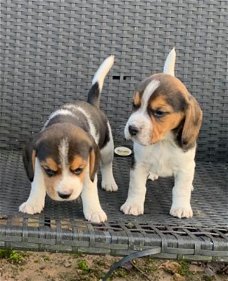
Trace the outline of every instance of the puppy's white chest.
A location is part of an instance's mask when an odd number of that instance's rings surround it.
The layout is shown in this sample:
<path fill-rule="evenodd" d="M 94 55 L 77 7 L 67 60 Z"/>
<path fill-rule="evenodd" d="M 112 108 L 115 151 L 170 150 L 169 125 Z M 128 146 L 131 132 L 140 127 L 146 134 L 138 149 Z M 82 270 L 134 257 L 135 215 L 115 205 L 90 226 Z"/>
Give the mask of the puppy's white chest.
<path fill-rule="evenodd" d="M 134 146 L 136 162 L 138 163 L 141 162 L 148 169 L 150 173 L 154 175 L 155 179 L 156 177 L 166 177 L 171 176 L 173 175 L 176 168 L 177 164 L 175 160 L 175 154 L 169 146 L 169 150 L 165 144 L 160 143 L 149 146 L 143 146 L 136 144 Z"/>
<path fill-rule="evenodd" d="M 156 146 L 152 148 L 150 153 L 149 162 L 150 172 L 155 174 L 160 177 L 165 177 L 172 176 L 174 172 L 174 164 L 170 156 L 170 152 L 168 151 L 167 151 L 166 147 L 165 147 L 161 145 L 154 145 Z"/>

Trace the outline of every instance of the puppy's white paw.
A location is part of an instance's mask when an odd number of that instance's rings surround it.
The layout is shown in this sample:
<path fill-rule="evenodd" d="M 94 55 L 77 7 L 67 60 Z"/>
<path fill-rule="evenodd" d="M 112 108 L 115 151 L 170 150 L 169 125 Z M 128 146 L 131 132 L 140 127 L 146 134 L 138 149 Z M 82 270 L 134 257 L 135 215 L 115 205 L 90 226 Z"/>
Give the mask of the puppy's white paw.
<path fill-rule="evenodd" d="M 139 201 L 132 200 L 128 200 L 121 206 L 120 210 L 125 214 L 133 215 L 136 216 L 140 215 L 144 213 L 144 204 L 139 202 Z"/>
<path fill-rule="evenodd" d="M 24 203 L 20 205 L 19 210 L 19 211 L 23 213 L 32 214 L 41 213 L 41 211 L 42 211 L 44 207 L 44 203 L 36 202 L 35 203 L 33 202 L 28 201 L 24 202 Z"/>
<path fill-rule="evenodd" d="M 106 213 L 100 208 L 93 208 L 95 209 L 91 209 L 84 211 L 84 215 L 87 220 L 93 223 L 101 223 L 106 221 L 107 219 Z"/>
<path fill-rule="evenodd" d="M 103 189 L 110 192 L 117 191 L 118 189 L 118 187 L 116 183 L 114 178 L 110 179 L 112 180 L 102 180 L 102 185 L 101 183 L 102 189 Z"/>
<path fill-rule="evenodd" d="M 149 179 L 153 181 L 157 180 L 159 176 L 156 174 L 150 172 L 148 178 Z"/>
<path fill-rule="evenodd" d="M 171 215 L 175 217 L 182 218 L 189 218 L 193 217 L 193 213 L 192 209 L 190 205 L 188 206 L 182 206 L 172 205 L 170 212 L 170 216 Z"/>

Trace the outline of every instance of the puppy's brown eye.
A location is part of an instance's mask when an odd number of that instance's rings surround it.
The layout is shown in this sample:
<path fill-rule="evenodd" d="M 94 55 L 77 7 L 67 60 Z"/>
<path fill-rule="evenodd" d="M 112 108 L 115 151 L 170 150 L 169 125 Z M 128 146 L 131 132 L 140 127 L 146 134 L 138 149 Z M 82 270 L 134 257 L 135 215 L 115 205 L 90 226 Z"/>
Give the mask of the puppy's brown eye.
<path fill-rule="evenodd" d="M 159 110 L 155 110 L 154 112 L 153 110 L 153 115 L 158 118 L 163 117 L 166 113 L 166 112 Z"/>
<path fill-rule="evenodd" d="M 55 176 L 57 173 L 57 171 L 52 170 L 48 168 L 44 168 L 44 170 L 49 177 Z"/>
<path fill-rule="evenodd" d="M 76 175 L 80 175 L 82 173 L 83 169 L 84 168 L 78 168 L 74 170 L 72 170 L 72 174 L 73 173 Z"/>

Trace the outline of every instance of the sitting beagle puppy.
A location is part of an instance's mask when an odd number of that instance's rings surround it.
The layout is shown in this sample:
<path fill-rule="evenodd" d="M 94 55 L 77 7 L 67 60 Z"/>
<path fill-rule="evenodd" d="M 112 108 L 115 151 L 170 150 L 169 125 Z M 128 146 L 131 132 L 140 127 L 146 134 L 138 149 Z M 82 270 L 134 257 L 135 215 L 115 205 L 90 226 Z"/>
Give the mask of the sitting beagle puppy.
<path fill-rule="evenodd" d="M 51 114 L 41 131 L 34 137 L 33 141 L 26 146 L 23 157 L 24 164 L 28 177 L 32 183 L 29 198 L 19 208 L 20 212 L 31 214 L 40 213 L 44 207 L 46 192 L 53 200 L 62 201 L 67 201 L 77 199 L 81 194 L 84 215 L 87 220 L 96 223 L 104 222 L 107 218 L 105 213 L 100 206 L 97 189 L 97 173 L 99 162 L 101 162 L 102 184 L 102 188 L 108 191 L 116 191 L 118 188 L 113 176 L 112 165 L 114 144 L 111 129 L 106 116 L 99 108 L 100 95 L 105 77 L 111 68 L 114 62 L 114 56 L 109 56 L 101 65 L 97 71 L 93 79 L 91 88 L 88 94 L 88 102 L 78 101 L 64 105 L 59 109 Z"/>
<path fill-rule="evenodd" d="M 125 127 L 125 135 L 126 139 L 131 139 L 134 143 L 134 161 L 130 173 L 130 180 L 127 201 L 122 205 L 121 209 L 125 214 L 129 214 L 137 216 L 144 213 L 144 205 L 146 190 L 146 182 L 148 178 L 154 180 L 160 176 L 163 177 L 174 176 L 175 182 L 172 193 L 172 204 L 170 212 L 171 215 L 179 218 L 189 218 L 193 216 L 192 209 L 190 203 L 195 164 L 196 140 L 198 136 L 202 121 L 202 112 L 199 105 L 180 80 L 174 77 L 174 71 L 176 54 L 174 49 L 169 53 L 164 66 L 164 73 L 155 74 L 149 77 L 142 82 L 134 93 L 133 102 L 133 112 L 129 118 Z"/>

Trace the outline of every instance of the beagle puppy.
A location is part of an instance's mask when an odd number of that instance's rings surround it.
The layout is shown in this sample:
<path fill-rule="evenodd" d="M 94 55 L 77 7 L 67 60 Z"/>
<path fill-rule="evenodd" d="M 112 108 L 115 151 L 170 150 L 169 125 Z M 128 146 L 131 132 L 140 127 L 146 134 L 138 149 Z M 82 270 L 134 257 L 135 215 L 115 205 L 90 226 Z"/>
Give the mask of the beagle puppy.
<path fill-rule="evenodd" d="M 76 199 L 81 195 L 83 206 L 83 212 L 86 219 L 92 222 L 97 223 L 104 222 L 107 218 L 105 213 L 102 209 L 99 201 L 97 189 L 97 172 L 99 164 L 101 164 L 102 184 L 102 188 L 108 191 L 116 191 L 118 188 L 113 176 L 112 165 L 114 144 L 111 129 L 107 118 L 103 112 L 99 109 L 100 95 L 105 77 L 111 68 L 114 62 L 114 56 L 109 56 L 101 65 L 97 71 L 93 79 L 91 88 L 88 94 L 88 102 L 78 101 L 64 105 L 60 108 L 51 114 L 41 131 L 34 137 L 33 141 L 26 146 L 23 157 L 24 164 L 27 175 L 31 182 L 31 190 L 28 199 L 19 207 L 19 211 L 30 214 L 40 213 L 44 207 L 46 192 L 53 200 L 62 201 L 68 201 Z"/>
<path fill-rule="evenodd" d="M 178 79 L 174 77 L 174 70 L 176 53 L 174 48 L 169 54 L 164 65 L 164 72 L 150 76 L 143 81 L 135 92 L 133 98 L 133 111 L 127 122 L 125 129 L 125 135 L 126 139 L 131 139 L 134 143 L 134 161 L 130 173 L 130 180 L 127 201 L 122 205 L 121 209 L 125 214 L 129 214 L 137 216 L 144 213 L 144 205 L 146 190 L 146 183 L 147 179 L 156 180 L 159 176 L 163 177 L 174 176 L 175 182 L 172 192 L 172 205 L 170 211 L 170 215 L 180 218 L 189 218 L 193 216 L 192 209 L 190 203 L 195 164 L 196 140 L 198 136 L 202 121 L 202 112 L 199 105 L 195 99 L 188 91 L 184 84 Z"/>

